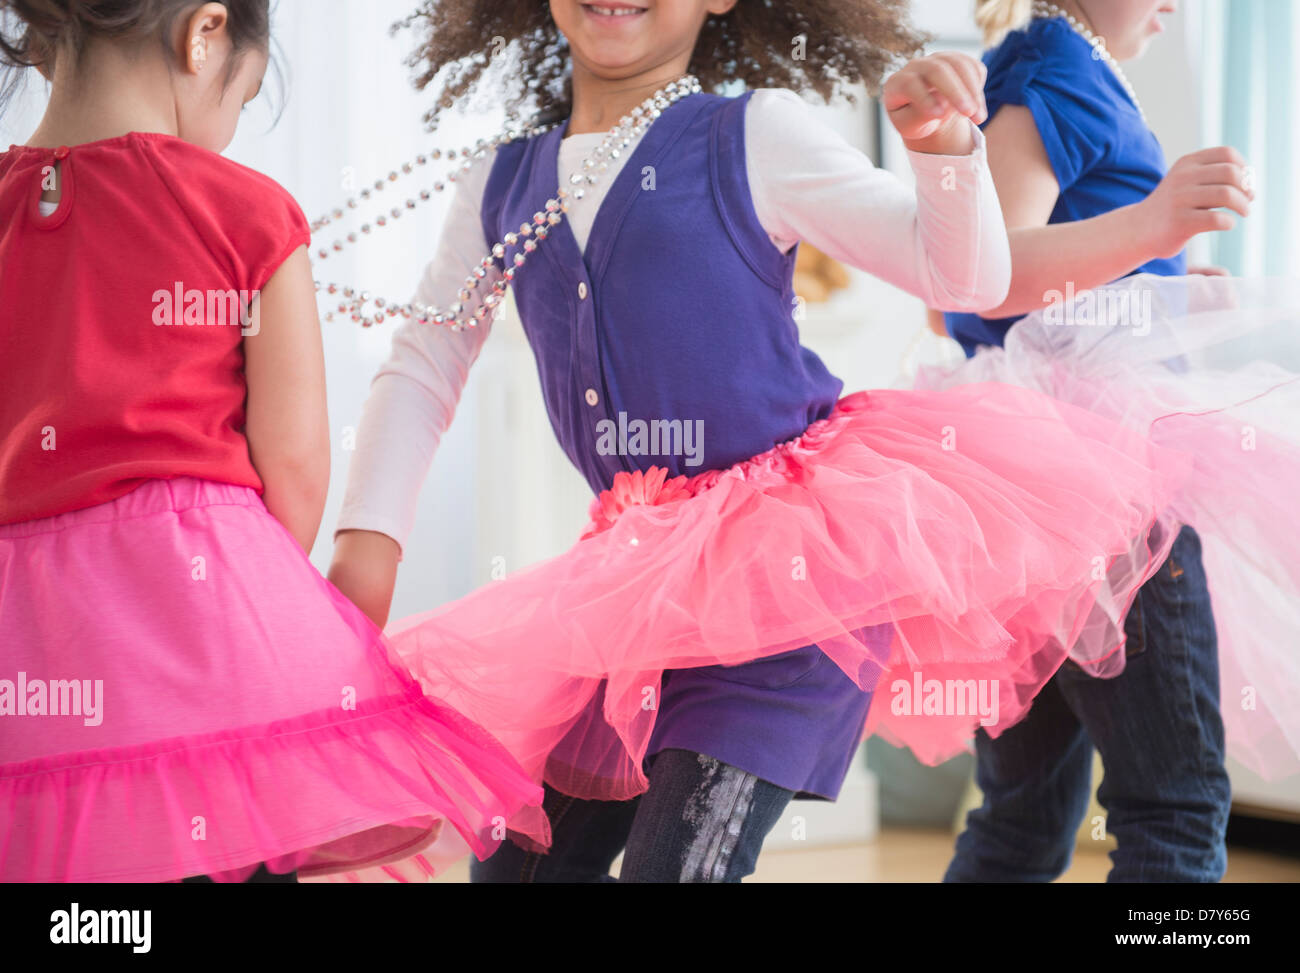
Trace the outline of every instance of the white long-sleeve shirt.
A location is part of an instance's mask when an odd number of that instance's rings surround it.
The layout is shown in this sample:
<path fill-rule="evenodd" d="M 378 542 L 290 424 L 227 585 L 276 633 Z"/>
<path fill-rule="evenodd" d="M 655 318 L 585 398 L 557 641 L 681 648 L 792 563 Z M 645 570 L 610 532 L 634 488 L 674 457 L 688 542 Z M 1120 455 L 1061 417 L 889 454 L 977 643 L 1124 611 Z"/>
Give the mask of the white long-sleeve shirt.
<path fill-rule="evenodd" d="M 1011 279 L 1010 247 L 980 132 L 973 127 L 975 149 L 961 157 L 908 153 L 917 184 L 913 191 L 825 126 L 797 94 L 783 89 L 759 89 L 751 98 L 745 118 L 746 168 L 755 214 L 775 247 L 785 252 L 803 240 L 835 259 L 872 274 L 940 310 L 981 311 L 1004 301 Z M 419 492 L 475 362 L 490 332 L 491 319 L 463 332 L 407 321 L 396 330 L 390 356 L 376 375 L 361 420 L 338 530 L 361 529 L 385 533 L 403 546 L 414 525 Z M 446 308 L 493 242 L 484 239 L 481 218 L 484 191 L 491 168 L 489 159 L 460 175 L 434 259 L 426 266 L 416 294 L 420 303 Z M 565 214 L 580 247 L 584 247 L 601 202 L 635 143 Z M 561 186 L 605 136 L 595 133 L 569 136 L 560 143 L 558 166 Z M 485 292 L 500 276 L 496 269 L 478 286 Z"/>

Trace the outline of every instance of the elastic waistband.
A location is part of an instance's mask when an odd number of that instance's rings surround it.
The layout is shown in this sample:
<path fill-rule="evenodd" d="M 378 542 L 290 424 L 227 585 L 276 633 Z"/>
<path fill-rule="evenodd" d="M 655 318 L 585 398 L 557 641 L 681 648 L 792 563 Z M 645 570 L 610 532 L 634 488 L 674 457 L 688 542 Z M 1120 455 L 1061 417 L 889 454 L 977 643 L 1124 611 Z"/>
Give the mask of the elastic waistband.
<path fill-rule="evenodd" d="M 0 539 L 12 539 L 60 531 L 75 527 L 132 519 L 164 512 L 173 512 L 216 505 L 265 506 L 255 488 L 188 477 L 177 478 L 148 480 L 129 493 L 105 503 L 44 518 L 0 526 Z"/>

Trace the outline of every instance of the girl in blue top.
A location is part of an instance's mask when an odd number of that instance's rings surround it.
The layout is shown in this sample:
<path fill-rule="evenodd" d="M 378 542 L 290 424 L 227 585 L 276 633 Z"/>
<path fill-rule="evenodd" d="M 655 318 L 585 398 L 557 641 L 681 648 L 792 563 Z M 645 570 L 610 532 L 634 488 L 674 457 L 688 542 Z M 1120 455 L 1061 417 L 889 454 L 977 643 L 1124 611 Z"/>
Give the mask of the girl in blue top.
<path fill-rule="evenodd" d="M 1027 384 L 1153 429 L 1167 442 L 1180 435 L 1202 454 L 1193 489 L 1180 497 L 1169 558 L 1141 591 L 1123 623 L 1126 652 L 1087 671 L 1069 662 L 1037 699 L 1024 721 L 998 737 L 977 733 L 977 773 L 984 804 L 970 814 L 946 877 L 950 881 L 1050 881 L 1066 869 L 1089 796 L 1093 746 L 1106 767 L 1099 795 L 1118 843 L 1110 878 L 1114 881 L 1216 881 L 1223 875 L 1230 788 L 1225 765 L 1225 714 L 1236 754 L 1261 772 L 1289 772 L 1297 742 L 1259 712 L 1286 713 L 1300 682 L 1287 648 L 1294 612 L 1242 604 L 1250 565 L 1270 562 L 1266 552 L 1245 538 L 1288 535 L 1295 518 L 1285 513 L 1270 527 L 1261 511 L 1278 492 L 1239 440 L 1250 419 L 1232 423 L 1221 410 L 1274 390 L 1252 407 L 1277 408 L 1295 378 L 1264 366 L 1204 385 L 1189 356 L 1278 319 L 1277 289 L 1237 282 L 1188 278 L 1183 247 L 1197 233 L 1227 230 L 1248 213 L 1253 195 L 1245 159 L 1227 146 L 1182 157 L 1171 169 L 1118 62 L 1140 56 L 1175 4 L 1158 0 L 1063 0 L 1059 5 L 1023 0 L 980 0 L 977 17 L 995 46 L 986 55 L 990 162 L 1009 229 L 1014 275 L 1006 301 L 988 312 L 946 314 L 947 330 L 974 360 L 951 374 L 922 376 L 923 387 L 1002 379 Z M 1190 523 L 1216 530 L 1218 561 L 1206 577 L 1201 539 Z M 1282 418 L 1268 458 L 1293 460 L 1292 434 Z M 1269 567 L 1255 586 L 1271 590 L 1288 570 Z M 1087 295 L 1088 290 L 1134 274 L 1159 275 L 1163 282 L 1144 277 Z M 1262 708 L 1234 704 L 1259 690 L 1273 697 Z M 1238 480 L 1214 507 L 1203 499 L 1234 476 Z M 1220 711 L 1220 648 L 1225 708 Z M 1192 413 L 1211 413 L 1195 425 Z"/>
<path fill-rule="evenodd" d="M 1124 78 L 1109 62 L 1138 56 L 1160 25 L 1156 13 L 1172 11 L 1174 3 L 1149 0 L 1137 3 L 1094 2 L 1086 5 L 1096 21 L 1089 20 L 1083 4 L 1037 5 L 1041 15 L 1009 34 L 1003 26 L 1034 9 L 1030 0 L 983 0 L 979 15 L 993 37 L 1007 35 L 986 54 L 990 155 L 1013 247 L 1013 283 L 1004 303 L 980 314 L 952 312 L 945 315 L 947 330 L 971 356 L 979 345 L 1000 346 L 1009 327 L 1026 313 L 1044 307 L 1044 294 L 1071 281 L 1076 293 L 1138 272 L 1180 277 L 1188 272 L 1184 246 L 1197 233 L 1230 230 L 1236 222 L 1226 208 L 1247 216 L 1252 198 L 1245 160 L 1230 146 L 1211 148 L 1185 156 L 1169 168 L 1161 146 Z M 1108 47 L 1096 48 L 1066 17 L 1106 37 Z"/>

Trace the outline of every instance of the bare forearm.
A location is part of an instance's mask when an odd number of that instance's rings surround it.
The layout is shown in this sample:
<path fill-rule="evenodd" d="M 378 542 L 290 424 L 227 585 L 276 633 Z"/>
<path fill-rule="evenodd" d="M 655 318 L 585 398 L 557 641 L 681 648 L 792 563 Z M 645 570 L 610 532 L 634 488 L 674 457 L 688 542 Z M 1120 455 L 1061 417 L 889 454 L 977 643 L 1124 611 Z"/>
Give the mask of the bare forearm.
<path fill-rule="evenodd" d="M 329 483 L 330 449 L 323 353 L 310 263 L 304 245 L 290 255 L 259 293 L 260 329 L 242 340 L 248 393 L 245 429 L 250 458 L 264 485 L 263 500 L 269 512 L 293 535 L 304 551 L 310 553 L 321 522 Z"/>
<path fill-rule="evenodd" d="M 1128 206 L 1091 219 L 1045 226 L 1009 230 L 1012 258 L 1012 280 L 1007 299 L 996 308 L 981 312 L 982 317 L 992 319 L 1026 314 L 1041 309 L 1052 300 L 1053 292 L 1065 293 L 1068 284 L 1077 292 L 1105 285 L 1130 273 L 1154 256 L 1141 223 L 1142 214 L 1138 206 Z"/>
<path fill-rule="evenodd" d="M 381 629 L 386 624 L 395 587 L 400 551 L 396 541 L 384 534 L 366 530 L 346 530 L 338 533 L 334 555 L 329 572 L 329 580 Z"/>
<path fill-rule="evenodd" d="M 302 463 L 294 463 L 277 457 L 269 462 L 264 456 L 259 464 L 255 449 L 254 462 L 264 483 L 263 500 L 268 510 L 293 535 L 305 552 L 310 553 L 318 533 L 325 506 L 329 479 L 328 451 L 326 447 L 324 463 L 317 455 Z"/>

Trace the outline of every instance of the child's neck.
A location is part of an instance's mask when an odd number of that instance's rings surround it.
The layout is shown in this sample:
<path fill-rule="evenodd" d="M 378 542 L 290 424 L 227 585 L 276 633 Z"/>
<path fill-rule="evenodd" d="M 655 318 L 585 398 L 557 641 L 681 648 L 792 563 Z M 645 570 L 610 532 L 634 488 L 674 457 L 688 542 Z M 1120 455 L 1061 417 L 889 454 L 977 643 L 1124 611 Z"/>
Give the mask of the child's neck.
<path fill-rule="evenodd" d="M 72 146 L 117 137 L 132 132 L 154 132 L 177 135 L 178 127 L 171 91 L 171 79 L 162 61 L 143 57 L 130 58 L 111 45 L 96 45 L 87 49 L 78 65 L 64 64 L 56 67 L 48 106 L 40 125 L 27 143 L 30 147 L 53 148 L 65 145 Z"/>
<path fill-rule="evenodd" d="M 686 64 L 665 64 L 637 76 L 613 80 L 599 77 L 575 63 L 573 70 L 573 106 L 567 131 L 569 135 L 607 132 L 617 124 L 620 118 L 629 113 L 654 93 L 687 73 Z"/>
<path fill-rule="evenodd" d="M 1090 30 L 1096 33 L 1097 29 L 1087 14 L 1079 3 L 1074 0 L 1054 0 L 1056 5 L 1072 16 Z"/>

